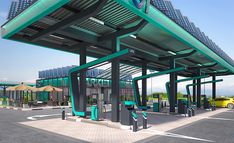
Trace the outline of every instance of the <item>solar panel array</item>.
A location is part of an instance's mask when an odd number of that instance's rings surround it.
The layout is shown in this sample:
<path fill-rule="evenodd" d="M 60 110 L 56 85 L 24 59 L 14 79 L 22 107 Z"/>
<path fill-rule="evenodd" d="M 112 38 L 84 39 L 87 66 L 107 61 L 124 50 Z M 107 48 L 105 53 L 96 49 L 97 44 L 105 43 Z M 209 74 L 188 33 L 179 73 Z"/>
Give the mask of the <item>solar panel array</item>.
<path fill-rule="evenodd" d="M 169 17 L 174 20 L 177 20 L 178 18 L 178 17 L 171 2 L 169 1 L 165 1 L 165 6 L 167 7 L 167 11 L 166 9 L 165 14 Z"/>
<path fill-rule="evenodd" d="M 202 32 L 199 28 L 195 26 L 195 24 L 189 21 L 189 19 L 181 14 L 180 10 L 174 8 L 170 0 L 151 0 L 151 4 L 167 16 L 173 21 L 183 28 L 201 42 L 217 54 L 219 55 L 228 62 L 232 64 L 234 67 L 234 61 L 218 46 L 207 36 L 206 36 L 204 32 Z"/>
<path fill-rule="evenodd" d="M 56 78 L 67 77 L 70 69 L 74 68 L 76 66 L 69 66 L 65 67 L 53 69 L 41 71 L 39 71 L 39 78 L 41 79 Z M 95 77 L 97 76 L 104 71 L 103 69 L 99 69 L 95 68 L 95 69 L 88 70 L 86 73 L 86 76 L 89 77 Z"/>
<path fill-rule="evenodd" d="M 69 70 L 77 66 L 72 65 L 74 66 L 69 66 L 60 68 L 52 69 L 41 71 L 39 71 L 39 79 L 45 79 L 54 78 L 58 78 L 67 77 L 69 73 Z M 111 72 L 111 71 L 106 72 L 106 70 L 102 69 L 101 69 L 96 68 L 92 69 L 86 71 L 86 76 L 90 78 L 106 78 L 111 77 Z M 132 75 L 130 73 L 126 72 L 124 72 L 122 71 L 120 80 L 127 81 L 132 80 Z M 108 75 L 109 73 L 110 75 Z"/>

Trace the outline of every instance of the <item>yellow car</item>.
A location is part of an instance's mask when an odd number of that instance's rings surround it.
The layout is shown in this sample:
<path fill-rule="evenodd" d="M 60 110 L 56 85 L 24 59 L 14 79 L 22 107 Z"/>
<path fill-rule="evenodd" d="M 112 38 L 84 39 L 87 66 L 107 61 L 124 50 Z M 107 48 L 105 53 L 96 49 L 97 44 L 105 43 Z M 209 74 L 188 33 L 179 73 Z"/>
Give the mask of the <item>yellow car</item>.
<path fill-rule="evenodd" d="M 233 98 L 219 97 L 221 98 L 217 98 L 211 101 L 211 103 L 215 103 L 216 107 L 222 107 L 226 108 L 226 107 L 230 109 L 233 109 L 234 107 L 234 99 Z"/>

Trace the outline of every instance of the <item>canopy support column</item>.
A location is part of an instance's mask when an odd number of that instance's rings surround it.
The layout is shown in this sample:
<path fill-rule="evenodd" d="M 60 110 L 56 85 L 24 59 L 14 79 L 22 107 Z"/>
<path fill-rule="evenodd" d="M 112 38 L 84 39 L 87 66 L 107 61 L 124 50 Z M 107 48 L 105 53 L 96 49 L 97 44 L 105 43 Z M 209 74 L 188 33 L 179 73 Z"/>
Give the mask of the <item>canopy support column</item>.
<path fill-rule="evenodd" d="M 197 108 L 200 108 L 201 106 L 201 79 L 197 79 Z M 201 75 L 201 71 L 199 68 L 197 71 L 197 76 L 200 76 Z"/>
<path fill-rule="evenodd" d="M 86 113 L 87 96 L 86 93 L 86 69 L 84 69 L 80 71 L 80 105 L 79 103 L 81 111 Z M 86 47 L 81 47 L 80 50 L 80 66 L 86 64 Z M 85 115 L 84 118 L 86 115 L 85 113 Z"/>
<path fill-rule="evenodd" d="M 170 94 L 169 98 L 170 106 L 170 112 L 175 112 L 175 100 L 176 88 L 176 84 L 175 82 L 176 78 L 176 74 L 177 73 L 174 72 L 170 73 Z M 175 61 L 176 60 L 172 59 L 168 62 L 170 62 L 170 69 L 174 69 L 175 67 Z"/>
<path fill-rule="evenodd" d="M 177 95 L 178 89 L 178 84 L 179 83 L 175 82 L 175 103 L 177 106 L 177 97 L 178 99 Z M 175 72 L 175 81 L 177 81 L 177 74 Z"/>
<path fill-rule="evenodd" d="M 147 95 L 147 79 L 142 79 L 142 104 L 143 106 L 147 106 L 147 99 L 146 101 Z M 142 67 L 142 76 L 147 75 L 147 64 L 144 60 L 143 62 Z"/>
<path fill-rule="evenodd" d="M 3 89 L 3 96 L 6 97 L 6 86 L 4 86 Z"/>
<path fill-rule="evenodd" d="M 119 80 L 120 82 L 119 77 L 120 77 L 119 66 L 119 59 L 114 59 L 113 61 L 112 59 L 111 67 L 112 65 L 111 72 L 112 84 L 111 88 L 112 94 L 111 93 L 112 99 L 112 113 L 111 118 L 112 122 L 119 122 L 119 99 L 120 89 L 119 82 L 120 84 Z M 116 39 L 112 40 L 112 52 L 114 53 L 120 50 L 120 42 L 118 38 L 114 38 Z"/>
<path fill-rule="evenodd" d="M 193 85 L 193 102 L 196 102 L 196 85 Z M 196 80 L 193 80 L 193 84 L 196 84 Z"/>
<path fill-rule="evenodd" d="M 212 99 L 215 99 L 216 97 L 216 82 L 214 82 L 212 84 Z M 213 74 L 212 79 L 214 81 L 216 80 L 216 76 L 214 75 Z"/>

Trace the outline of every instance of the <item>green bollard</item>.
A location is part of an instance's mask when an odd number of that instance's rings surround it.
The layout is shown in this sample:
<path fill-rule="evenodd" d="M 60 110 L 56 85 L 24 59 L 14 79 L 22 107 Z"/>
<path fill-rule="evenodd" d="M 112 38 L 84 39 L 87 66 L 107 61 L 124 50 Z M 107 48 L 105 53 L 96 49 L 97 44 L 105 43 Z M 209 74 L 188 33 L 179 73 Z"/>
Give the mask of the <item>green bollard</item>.
<path fill-rule="evenodd" d="M 137 122 L 138 116 L 133 110 L 132 114 L 133 122 L 133 132 L 136 132 L 138 127 L 137 126 Z"/>

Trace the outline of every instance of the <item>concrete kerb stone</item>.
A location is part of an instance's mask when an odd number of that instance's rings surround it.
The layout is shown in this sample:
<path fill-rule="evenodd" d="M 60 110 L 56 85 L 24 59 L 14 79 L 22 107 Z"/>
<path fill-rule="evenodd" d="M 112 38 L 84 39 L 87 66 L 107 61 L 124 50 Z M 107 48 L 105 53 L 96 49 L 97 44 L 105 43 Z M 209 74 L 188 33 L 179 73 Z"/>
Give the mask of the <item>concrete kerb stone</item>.
<path fill-rule="evenodd" d="M 41 110 L 51 109 L 55 109 L 68 108 L 72 108 L 69 106 L 59 106 L 55 107 L 51 106 L 42 107 L 30 108 L 23 108 L 19 107 L 5 106 L 0 106 L 0 108 L 11 109 L 13 110 L 26 111 Z"/>
<path fill-rule="evenodd" d="M 206 112 L 204 113 L 200 113 L 199 115 L 193 116 L 189 118 L 182 118 L 174 122 L 173 121 L 171 122 L 159 124 L 158 125 L 148 124 L 148 128 L 157 129 L 155 130 L 163 131 L 167 131 L 186 125 L 203 119 L 207 119 L 207 118 L 212 116 L 223 112 L 228 111 L 228 109 L 224 108 L 222 108 L 215 111 Z M 68 121 L 77 122 L 82 122 L 86 123 L 99 125 L 108 127 L 112 128 L 128 130 L 131 129 L 131 126 L 128 126 L 122 125 L 119 123 L 114 123 L 108 120 L 102 121 L 96 122 L 98 121 L 93 121 L 90 119 L 86 119 L 73 116 L 69 116 L 67 119 Z M 162 115 L 167 115 L 169 119 L 170 116 L 185 116 L 183 115 L 173 115 L 165 113 L 158 113 L 152 112 L 153 114 Z M 139 110 L 138 113 L 141 113 Z M 151 113 L 150 111 L 149 114 Z"/>
<path fill-rule="evenodd" d="M 118 129 L 128 130 L 132 128 L 130 127 L 132 126 L 122 125 L 118 122 L 117 123 L 109 121 L 110 120 L 98 121 L 93 121 L 90 119 L 86 119 L 78 117 L 72 116 L 71 116 L 67 117 L 68 122 L 69 121 L 76 122 L 81 122 L 86 123 L 99 125 L 108 127 Z"/>

